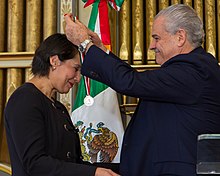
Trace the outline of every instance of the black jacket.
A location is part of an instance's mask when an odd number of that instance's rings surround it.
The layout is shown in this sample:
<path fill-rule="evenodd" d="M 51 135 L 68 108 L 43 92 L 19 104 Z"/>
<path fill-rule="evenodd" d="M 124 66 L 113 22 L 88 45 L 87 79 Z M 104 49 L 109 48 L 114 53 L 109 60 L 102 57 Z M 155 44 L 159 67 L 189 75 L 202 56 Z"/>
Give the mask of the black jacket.
<path fill-rule="evenodd" d="M 95 166 L 82 165 L 80 145 L 78 134 L 72 123 L 69 115 L 65 107 L 60 102 L 56 101 L 54 103 L 48 98 L 31 83 L 25 83 L 13 93 L 9 100 L 5 109 L 5 125 L 13 175 L 18 176 L 90 176 L 94 175 L 96 168 Z"/>
<path fill-rule="evenodd" d="M 111 52 L 109 55 L 93 45 L 86 54 L 82 68 L 82 74 L 96 80 L 104 83 L 111 87 L 120 93 L 139 98 L 139 102 L 136 110 L 125 132 L 121 156 L 120 174 L 124 176 L 146 176 L 169 175 L 196 176 L 197 135 L 205 133 L 220 133 L 220 68 L 217 61 L 212 55 L 207 53 L 200 47 L 187 54 L 182 54 L 172 58 L 162 65 L 160 69 L 141 72 L 135 71 L 132 67 L 115 56 Z"/>

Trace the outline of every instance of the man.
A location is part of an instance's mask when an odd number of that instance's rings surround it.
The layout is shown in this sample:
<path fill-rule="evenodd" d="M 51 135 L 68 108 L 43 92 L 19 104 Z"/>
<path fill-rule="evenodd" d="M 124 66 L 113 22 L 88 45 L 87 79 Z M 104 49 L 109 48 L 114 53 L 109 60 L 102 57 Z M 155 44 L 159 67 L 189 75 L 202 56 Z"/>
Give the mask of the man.
<path fill-rule="evenodd" d="M 67 23 L 66 33 L 69 40 L 73 43 L 85 49 L 85 58 L 82 67 L 81 73 L 86 76 L 104 83 L 111 87 L 120 93 L 139 98 L 140 100 L 133 116 L 125 132 L 121 157 L 120 174 L 124 176 L 146 176 L 165 175 L 196 176 L 197 135 L 205 133 L 220 133 L 220 69 L 217 60 L 210 54 L 205 52 L 201 45 L 204 38 L 203 25 L 196 13 L 191 7 L 181 4 L 177 4 L 169 7 L 163 10 L 155 17 L 152 30 L 152 35 L 153 39 L 149 49 L 155 50 L 156 58 L 156 62 L 161 65 L 161 69 L 138 72 L 110 52 L 109 54 L 101 50 L 107 51 L 103 45 L 95 34 L 85 28 L 79 21 L 73 22 L 69 16 L 64 17 Z"/>

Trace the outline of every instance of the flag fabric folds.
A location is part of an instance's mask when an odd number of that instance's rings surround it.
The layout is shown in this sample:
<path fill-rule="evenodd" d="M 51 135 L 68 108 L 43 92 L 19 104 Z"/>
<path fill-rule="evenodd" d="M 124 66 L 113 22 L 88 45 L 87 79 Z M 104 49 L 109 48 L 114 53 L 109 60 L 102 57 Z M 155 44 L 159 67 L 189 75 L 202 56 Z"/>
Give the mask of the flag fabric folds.
<path fill-rule="evenodd" d="M 124 132 L 117 96 L 116 92 L 106 85 L 83 76 L 79 84 L 77 94 L 72 113 L 71 118 L 75 126 L 79 129 L 79 133 L 81 145 L 82 155 L 84 161 L 95 162 L 115 162 L 115 163 L 120 161 L 120 155 L 122 140 Z M 124 0 L 83 0 L 86 7 L 92 4 L 92 9 L 88 26 L 88 28 L 95 32 L 99 35 L 103 43 L 110 51 L 111 45 L 109 24 L 108 15 L 108 4 L 116 10 L 119 10 Z M 89 100 L 84 97 L 93 97 Z"/>

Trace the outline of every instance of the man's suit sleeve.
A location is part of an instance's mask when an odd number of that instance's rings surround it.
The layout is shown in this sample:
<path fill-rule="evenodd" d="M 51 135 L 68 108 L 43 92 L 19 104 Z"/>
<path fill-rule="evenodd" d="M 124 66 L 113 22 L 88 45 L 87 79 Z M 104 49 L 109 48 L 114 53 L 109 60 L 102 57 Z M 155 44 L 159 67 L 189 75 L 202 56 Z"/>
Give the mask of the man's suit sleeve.
<path fill-rule="evenodd" d="M 99 81 L 109 86 L 118 92 L 127 95 L 139 98 L 156 101 L 163 101 L 179 103 L 191 104 L 195 102 L 199 97 L 202 90 L 202 80 L 200 74 L 194 67 L 192 64 L 182 64 L 185 62 L 177 62 L 168 67 L 162 68 L 155 70 L 149 70 L 142 72 L 138 72 L 134 69 L 128 64 L 112 54 L 108 54 L 104 52 L 95 46 L 91 46 L 86 55 L 82 67 L 82 74 L 91 78 L 92 79 Z"/>

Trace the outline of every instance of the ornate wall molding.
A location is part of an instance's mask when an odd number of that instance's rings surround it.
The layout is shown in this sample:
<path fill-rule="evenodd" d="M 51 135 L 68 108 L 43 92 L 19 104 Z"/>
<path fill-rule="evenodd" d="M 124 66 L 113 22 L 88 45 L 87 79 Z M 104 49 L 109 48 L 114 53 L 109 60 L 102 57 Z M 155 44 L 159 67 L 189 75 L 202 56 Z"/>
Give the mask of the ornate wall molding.
<path fill-rule="evenodd" d="M 0 68 L 29 68 L 31 65 L 32 60 L 34 53 L 32 52 L 3 52 L 5 53 L 0 53 Z"/>

